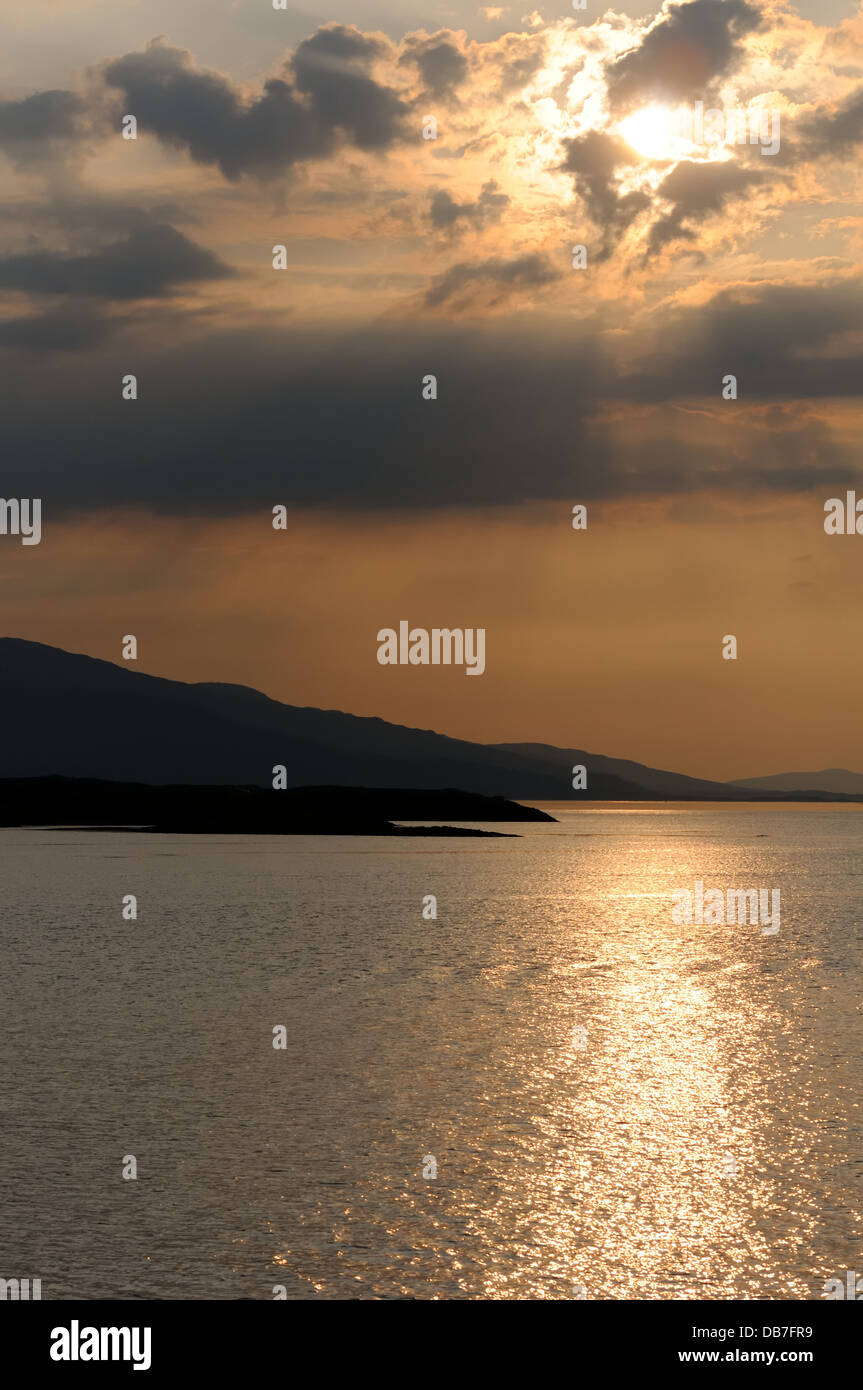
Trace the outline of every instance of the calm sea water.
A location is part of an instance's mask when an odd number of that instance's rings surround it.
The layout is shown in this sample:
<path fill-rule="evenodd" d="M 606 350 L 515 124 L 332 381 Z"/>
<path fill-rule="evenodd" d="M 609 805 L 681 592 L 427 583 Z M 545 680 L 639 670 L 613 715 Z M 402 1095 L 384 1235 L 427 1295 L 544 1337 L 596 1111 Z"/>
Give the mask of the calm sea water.
<path fill-rule="evenodd" d="M 735 1299 L 819 1298 L 824 1280 L 863 1266 L 861 1089 L 863 942 L 863 815 L 855 809 L 636 807 L 559 810 L 560 824 L 514 826 L 522 838 L 487 840 L 184 837 L 26 830 L 2 831 L 0 1146 L 0 1277 L 41 1277 L 44 1298 L 263 1298 L 283 1284 L 289 1298 L 570 1299 Z M 674 926 L 671 894 L 701 879 L 707 887 L 781 889 L 781 932 L 766 938 L 758 926 Z M 121 897 L 137 895 L 138 921 L 122 921 Z M 426 894 L 437 896 L 438 920 L 422 919 Z M 122 1180 L 125 1155 L 137 1158 L 137 1181 Z M 287 1049 L 273 1049 L 273 1026 L 287 1029 Z M 422 1177 L 430 1154 L 438 1177 Z"/>

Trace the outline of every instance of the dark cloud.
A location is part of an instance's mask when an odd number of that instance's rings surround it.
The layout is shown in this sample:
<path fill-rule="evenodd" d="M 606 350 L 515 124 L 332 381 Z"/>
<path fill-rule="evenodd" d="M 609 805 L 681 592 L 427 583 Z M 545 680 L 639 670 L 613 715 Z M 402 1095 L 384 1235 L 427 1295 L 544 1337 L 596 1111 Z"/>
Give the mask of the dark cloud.
<path fill-rule="evenodd" d="M 863 283 L 855 277 L 821 285 L 765 284 L 736 287 L 719 292 L 708 304 L 695 308 L 670 308 L 655 316 L 651 331 L 655 341 L 644 368 L 631 374 L 621 383 L 628 398 L 648 402 L 679 395 L 718 394 L 720 378 L 729 373 L 738 377 L 741 399 L 749 401 L 782 401 L 855 396 L 853 382 L 863 367 L 863 350 L 855 345 L 863 317 Z M 855 342 L 843 341 L 850 334 Z"/>
<path fill-rule="evenodd" d="M 79 132 L 84 106 L 80 98 L 70 91 L 62 90 L 47 90 L 20 100 L 0 101 L 0 143 L 61 138 L 75 138 Z"/>
<path fill-rule="evenodd" d="M 603 477 L 607 451 L 586 439 L 588 402 L 594 402 L 599 355 L 580 334 L 570 331 L 565 348 L 452 328 L 400 323 L 347 336 L 262 328 L 166 348 L 163 343 L 129 353 L 141 387 L 138 402 L 121 401 L 122 365 L 103 350 L 69 357 L 45 410 L 44 372 L 18 355 L 0 368 L 0 396 L 16 400 L 4 438 L 6 495 L 42 496 L 45 515 L 59 516 L 65 509 L 145 504 L 165 513 L 219 515 L 260 510 L 263 521 L 275 502 L 362 509 L 485 503 L 528 496 L 569 496 L 576 465 Z M 421 379 L 431 371 L 439 377 L 439 400 L 422 400 Z"/>
<path fill-rule="evenodd" d="M 476 201 L 459 203 L 445 190 L 438 191 L 432 196 L 429 214 L 430 221 L 436 230 L 454 233 L 461 229 L 463 223 L 478 229 L 500 218 L 510 202 L 509 196 L 500 192 L 497 182 L 492 180 L 484 184 Z"/>
<path fill-rule="evenodd" d="M 285 326 L 174 343 L 159 324 L 123 349 L 139 377 L 140 400 L 122 402 L 116 349 L 107 345 L 71 355 L 51 387 L 50 411 L 45 409 L 45 370 L 39 360 L 3 349 L 0 382 L 4 423 L 4 487 L 8 495 L 41 496 L 47 513 L 142 504 L 179 516 L 260 512 L 263 526 L 274 503 L 363 510 L 692 494 L 703 489 L 793 492 L 860 482 L 856 450 L 800 401 L 859 396 L 863 353 L 854 334 L 863 309 L 863 288 L 854 281 L 818 286 L 753 285 L 723 292 L 707 304 L 665 308 L 606 338 L 597 319 L 500 318 L 489 324 L 434 320 L 383 324 L 348 336 Z M 721 402 L 721 378 L 730 371 L 740 378 L 741 402 Z M 438 400 L 422 400 L 421 381 L 430 372 L 438 377 Z"/>
<path fill-rule="evenodd" d="M 404 50 L 399 62 L 415 64 L 418 69 L 427 95 L 438 100 L 447 100 L 454 96 L 458 88 L 468 75 L 468 62 L 451 35 L 439 34 L 426 38 L 410 35 L 405 39 Z"/>
<path fill-rule="evenodd" d="M 426 307 L 436 309 L 445 306 L 456 309 L 477 308 L 491 309 L 499 307 L 514 296 L 524 292 L 545 287 L 560 278 L 561 272 L 557 270 L 547 256 L 536 252 L 511 259 L 490 259 L 482 262 L 457 264 L 435 279 L 425 296 Z"/>
<path fill-rule="evenodd" d="M 859 88 L 846 99 L 837 109 L 821 110 L 813 116 L 800 122 L 799 131 L 804 143 L 804 152 L 808 157 L 823 152 L 840 156 L 852 154 L 863 137 L 863 88 Z"/>
<path fill-rule="evenodd" d="M 599 260 L 607 258 L 623 233 L 651 203 L 649 195 L 639 191 L 620 194 L 615 176 L 618 169 L 639 162 L 639 157 L 622 138 L 599 131 L 593 130 L 564 142 L 565 156 L 559 169 L 573 175 L 575 189 L 584 201 L 590 217 L 602 232 L 601 246 L 592 259 Z"/>
<path fill-rule="evenodd" d="M 165 144 L 187 150 L 195 162 L 217 165 L 227 179 L 237 179 L 245 172 L 267 177 L 282 171 L 298 160 L 323 156 L 333 147 L 333 134 L 322 129 L 314 114 L 303 106 L 287 83 L 274 78 L 265 84 L 263 96 L 245 106 L 227 79 L 216 73 L 196 71 L 187 52 L 159 43 L 153 43 L 142 53 L 130 54 L 110 62 L 104 72 L 107 84 L 123 92 L 123 113 L 135 114 L 141 135 L 153 134 Z"/>
<path fill-rule="evenodd" d="M 224 278 L 233 273 L 217 256 L 193 242 L 169 225 L 151 225 L 133 231 L 126 239 L 79 256 L 46 251 L 31 252 L 0 258 L 0 288 L 53 295 L 83 295 L 115 300 L 156 297 L 168 294 L 178 285 Z"/>
<path fill-rule="evenodd" d="M 672 209 L 652 225 L 646 254 L 655 253 L 668 243 L 679 240 L 695 241 L 697 235 L 695 225 L 710 215 L 719 212 L 729 200 L 742 194 L 766 176 L 761 170 L 743 167 L 731 161 L 713 162 L 680 161 L 658 187 L 658 197 L 673 204 Z"/>
<path fill-rule="evenodd" d="M 409 108 L 395 92 L 375 82 L 365 70 L 365 65 L 384 51 L 382 41 L 345 26 L 335 25 L 320 29 L 297 47 L 291 64 L 297 89 L 311 99 L 317 120 L 324 130 L 342 130 L 359 149 L 380 150 L 392 144 L 404 134 L 403 123 Z"/>
<path fill-rule="evenodd" d="M 0 146 L 16 164 L 24 164 L 50 156 L 84 134 L 89 125 L 85 103 L 74 93 L 64 90 L 46 90 L 20 100 L 0 101 Z"/>
<path fill-rule="evenodd" d="M 712 82 L 732 68 L 742 54 L 741 39 L 761 26 L 762 18 L 757 8 L 745 0 L 690 0 L 689 3 L 667 4 L 657 21 L 649 28 L 638 47 L 624 54 L 605 70 L 611 104 L 615 110 L 627 109 L 653 99 L 683 101 L 705 96 Z"/>
<path fill-rule="evenodd" d="M 111 61 L 104 70 L 107 84 L 123 93 L 123 113 L 135 114 L 142 134 L 152 133 L 166 145 L 186 150 L 197 163 L 217 165 L 227 179 L 235 180 L 248 173 L 267 179 L 283 173 L 299 162 L 327 157 L 344 138 L 364 150 L 382 150 L 402 136 L 407 107 L 394 92 L 374 81 L 365 69 L 381 48 L 381 40 L 341 26 L 332 26 L 319 30 L 299 45 L 282 76 L 266 80 L 262 96 L 247 101 L 222 74 L 195 69 L 190 53 L 156 41 L 145 50 Z"/>
<path fill-rule="evenodd" d="M 83 194 L 76 190 L 68 191 L 61 187 L 38 199 L 21 199 L 0 205 L 0 220 L 20 228 L 28 228 L 32 236 L 44 234 L 46 227 L 57 228 L 69 240 L 81 239 L 89 248 L 96 239 L 127 234 L 143 226 L 200 222 L 200 216 L 172 201 L 153 204 L 149 196 L 133 201 L 108 195 Z"/>

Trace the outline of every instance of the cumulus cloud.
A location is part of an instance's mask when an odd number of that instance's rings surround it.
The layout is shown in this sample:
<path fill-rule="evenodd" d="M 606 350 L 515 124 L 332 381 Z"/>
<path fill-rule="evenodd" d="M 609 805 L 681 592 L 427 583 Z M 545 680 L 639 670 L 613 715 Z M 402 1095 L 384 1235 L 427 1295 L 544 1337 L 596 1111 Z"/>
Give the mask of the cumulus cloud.
<path fill-rule="evenodd" d="M 196 163 L 217 165 L 226 178 L 235 180 L 249 173 L 266 179 L 287 171 L 298 162 L 325 158 L 344 140 L 363 150 L 382 150 L 403 136 L 408 105 L 392 90 L 371 78 L 368 67 L 384 50 L 384 40 L 338 25 L 323 28 L 299 45 L 280 76 L 267 79 L 260 97 L 247 99 L 223 74 L 196 69 L 191 54 L 157 40 L 142 53 L 131 53 L 108 63 L 103 74 L 108 86 L 121 91 L 123 108 L 137 117 L 140 130 L 153 133 L 164 144 L 187 150 Z"/>
<path fill-rule="evenodd" d="M 660 16 L 646 32 L 638 45 L 610 64 L 607 69 L 608 90 L 613 109 L 629 108 L 653 100 L 685 101 L 706 95 L 712 81 L 730 71 L 743 55 L 742 40 L 761 26 L 762 20 L 759 10 L 747 0 L 690 0 L 686 3 L 666 4 Z"/>
<path fill-rule="evenodd" d="M 448 31 L 443 31 L 431 36 L 407 35 L 400 63 L 415 63 L 421 77 L 425 95 L 437 100 L 447 100 L 453 97 L 468 75 L 468 60 L 460 44 L 460 37 Z"/>
<path fill-rule="evenodd" d="M 135 113 L 142 137 L 151 136 L 235 182 L 249 175 L 268 181 L 315 163 L 344 170 L 356 151 L 381 156 L 415 146 L 426 101 L 433 98 L 449 108 L 441 143 L 424 151 L 423 167 L 436 158 L 481 162 L 482 193 L 474 200 L 435 190 L 429 215 L 432 227 L 452 237 L 499 219 L 504 207 L 514 209 L 513 192 L 495 165 L 516 165 L 522 182 L 536 158 L 532 147 L 547 115 L 563 136 L 558 172 L 569 173 L 601 240 L 592 250 L 593 262 L 608 260 L 635 223 L 647 253 L 674 240 L 696 241 L 699 223 L 731 199 L 732 188 L 716 199 L 722 180 L 742 188 L 748 179 L 741 174 L 705 176 L 715 207 L 697 207 L 691 198 L 674 196 L 674 183 L 658 196 L 648 163 L 612 132 L 614 122 L 632 105 L 657 98 L 706 97 L 708 85 L 734 70 L 746 53 L 746 38 L 763 26 L 761 13 L 750 0 L 683 0 L 667 4 L 651 24 L 551 21 L 539 33 L 508 33 L 488 42 L 468 42 L 463 31 L 409 32 L 400 42 L 341 23 L 326 24 L 301 41 L 256 91 L 236 84 L 225 74 L 198 67 L 191 54 L 160 39 L 140 51 L 113 58 L 91 73 L 91 110 L 72 92 L 47 92 L 0 108 L 0 141 L 61 137 L 66 141 L 104 118 L 107 105 L 94 80 L 98 72 L 108 93 L 113 135 L 121 113 Z M 845 115 L 828 108 L 813 123 L 813 141 L 828 137 L 832 120 L 835 140 L 852 140 L 859 114 L 852 100 Z M 311 195 L 361 203 L 368 170 L 352 170 L 353 200 L 345 189 L 321 190 Z M 574 135 L 568 88 L 576 77 L 595 114 L 585 121 L 583 104 Z M 612 129 L 591 127 L 608 104 L 612 113 Z M 554 168 L 554 148 L 545 141 L 546 168 Z M 734 164 L 745 164 L 748 155 L 736 152 Z M 632 44 L 621 52 L 622 32 Z"/>
<path fill-rule="evenodd" d="M 320 29 L 297 47 L 291 63 L 297 90 L 309 97 L 317 123 L 324 132 L 343 132 L 361 150 L 382 150 L 404 135 L 403 122 L 409 108 L 395 91 L 376 82 L 368 73 L 367 69 L 372 60 L 388 51 L 388 44 L 379 37 L 365 35 L 355 28 L 334 25 Z"/>

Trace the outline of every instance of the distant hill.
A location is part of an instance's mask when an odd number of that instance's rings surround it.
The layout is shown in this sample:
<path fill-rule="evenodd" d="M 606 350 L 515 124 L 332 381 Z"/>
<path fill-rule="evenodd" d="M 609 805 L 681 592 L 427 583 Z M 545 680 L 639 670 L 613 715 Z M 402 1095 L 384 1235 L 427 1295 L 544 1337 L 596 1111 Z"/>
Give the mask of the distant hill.
<path fill-rule="evenodd" d="M 273 766 L 285 765 L 289 786 L 449 789 L 520 800 L 746 799 L 747 791 L 735 785 L 704 781 L 578 750 L 531 744 L 484 745 L 342 712 L 282 704 L 251 688 L 234 684 L 186 683 L 157 677 L 123 666 L 22 639 L 2 638 L 0 642 L 0 716 L 5 735 L 0 741 L 0 778 L 63 777 L 160 784 L 195 784 L 271 787 Z M 571 767 L 578 762 L 588 768 L 588 789 L 581 793 L 571 790 Z M 802 793 L 807 800 L 827 794 Z"/>
<path fill-rule="evenodd" d="M 821 771 L 809 772 L 786 773 L 757 778 L 734 780 L 727 785 L 767 791 L 782 792 L 800 790 L 812 790 L 827 793 L 836 793 L 852 795 L 863 795 L 863 774 L 841 769 L 826 769 Z"/>
<path fill-rule="evenodd" d="M 595 774 L 612 775 L 660 797 L 687 797 L 717 799 L 727 795 L 727 785 L 671 772 L 654 769 L 638 763 L 590 753 L 582 749 L 562 749 L 554 746 L 536 743 L 506 743 L 493 745 L 507 754 L 530 760 L 534 764 L 555 769 L 559 780 L 570 781 L 569 772 L 573 766 L 582 765 L 588 768 L 591 779 Z"/>

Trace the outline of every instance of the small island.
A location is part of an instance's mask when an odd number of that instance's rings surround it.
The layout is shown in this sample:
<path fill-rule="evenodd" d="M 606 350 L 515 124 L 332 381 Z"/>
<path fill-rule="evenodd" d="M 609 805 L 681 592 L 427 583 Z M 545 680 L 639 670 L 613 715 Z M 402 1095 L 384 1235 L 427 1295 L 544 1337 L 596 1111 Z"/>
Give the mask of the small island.
<path fill-rule="evenodd" d="M 253 785 L 155 785 L 51 776 L 25 779 L 0 779 L 0 827 L 30 826 L 181 834 L 352 835 L 494 837 L 507 833 L 445 823 L 449 822 L 517 823 L 555 820 L 548 814 L 503 798 L 449 789 L 420 790 L 309 785 L 277 791 Z M 435 822 L 435 824 L 403 825 L 396 822 Z"/>

